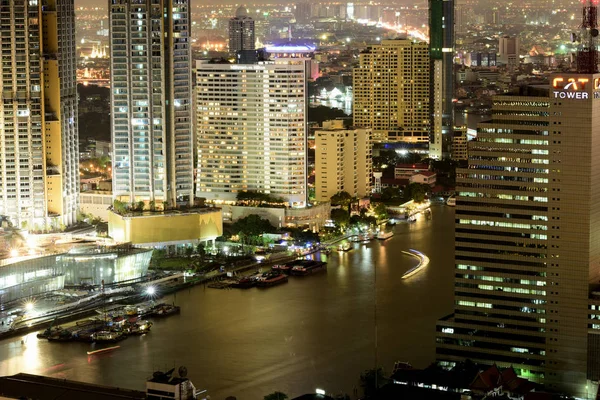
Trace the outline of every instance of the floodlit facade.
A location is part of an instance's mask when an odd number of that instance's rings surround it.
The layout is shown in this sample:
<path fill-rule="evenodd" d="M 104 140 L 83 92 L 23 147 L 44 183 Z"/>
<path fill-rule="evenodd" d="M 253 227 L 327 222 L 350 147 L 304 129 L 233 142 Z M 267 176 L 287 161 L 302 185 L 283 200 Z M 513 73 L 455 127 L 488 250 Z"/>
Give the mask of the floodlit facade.
<path fill-rule="evenodd" d="M 115 199 L 129 203 L 143 201 L 147 203 L 153 202 L 159 209 L 162 205 L 189 204 L 193 201 L 193 166 L 191 85 L 190 24 L 190 13 L 188 0 L 113 0 L 110 6 L 111 54 L 111 116 L 113 147 L 113 194 Z"/>
<path fill-rule="evenodd" d="M 550 76 L 551 88 L 530 87 L 520 95 L 494 98 L 492 120 L 479 125 L 477 139 L 469 143 L 469 168 L 457 170 L 455 274 L 455 313 L 438 322 L 437 357 L 441 362 L 451 363 L 468 359 L 485 364 L 495 363 L 502 367 L 513 366 L 519 375 L 544 383 L 548 388 L 588 399 L 600 375 L 600 300 L 597 294 L 600 276 L 600 126 L 600 74 L 564 74 Z"/>
<path fill-rule="evenodd" d="M 345 129 L 341 120 L 325 121 L 322 129 L 315 131 L 315 200 L 322 202 L 329 201 L 332 196 L 339 192 L 344 191 L 355 197 L 362 198 L 370 195 L 371 191 L 372 161 L 372 135 L 370 129 Z"/>
<path fill-rule="evenodd" d="M 431 91 L 430 100 L 432 132 L 430 138 L 430 150 L 429 154 L 431 158 L 441 159 L 448 146 L 443 143 L 445 136 L 447 143 L 451 142 L 451 137 L 453 133 L 454 119 L 453 105 L 454 85 L 453 62 L 455 37 L 454 32 L 455 26 L 454 22 L 455 10 L 454 0 L 429 0 L 429 31 L 430 41 L 429 45 L 431 65 Z"/>
<path fill-rule="evenodd" d="M 8 217 L 15 226 L 32 229 L 54 229 L 75 223 L 78 204 L 79 179 L 78 162 L 78 138 L 75 41 L 74 34 L 74 2 L 67 0 L 52 0 L 43 3 L 36 1 L 16 0 L 0 4 L 0 13 L 2 44 L 0 51 L 2 57 L 0 118 L 2 122 L 0 136 L 0 214 Z"/>
<path fill-rule="evenodd" d="M 197 196 L 218 202 L 235 201 L 238 193 L 244 191 L 256 191 L 281 197 L 287 200 L 291 206 L 303 206 L 306 202 L 306 60 L 295 58 L 261 62 L 254 64 L 213 64 L 197 60 L 197 123 L 198 151 Z"/>
<path fill-rule="evenodd" d="M 240 6 L 236 11 L 236 16 L 229 20 L 229 51 L 231 56 L 236 56 L 237 52 L 244 50 L 255 50 L 255 23 L 253 19 L 249 17 L 247 9 L 243 6 Z"/>
<path fill-rule="evenodd" d="M 405 39 L 396 39 L 394 40 L 384 40 L 379 44 L 370 46 L 360 54 L 359 66 L 353 69 L 353 93 L 354 97 L 353 114 L 353 123 L 355 127 L 371 128 L 373 132 L 373 140 L 379 142 L 402 142 L 427 145 L 429 141 L 430 109 L 429 99 L 430 77 L 430 61 L 428 43 Z"/>

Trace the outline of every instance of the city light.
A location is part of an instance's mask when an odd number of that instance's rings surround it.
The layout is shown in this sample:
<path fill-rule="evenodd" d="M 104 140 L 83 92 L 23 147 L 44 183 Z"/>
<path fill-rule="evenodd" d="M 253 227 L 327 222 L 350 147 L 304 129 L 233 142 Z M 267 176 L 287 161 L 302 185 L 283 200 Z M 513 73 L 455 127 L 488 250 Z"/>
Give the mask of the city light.
<path fill-rule="evenodd" d="M 153 286 L 149 286 L 146 290 L 146 294 L 150 296 L 153 296 L 156 292 L 156 288 Z"/>
<path fill-rule="evenodd" d="M 19 256 L 19 251 L 16 249 L 12 249 L 10 252 L 10 257 L 13 257 L 14 258 Z"/>
<path fill-rule="evenodd" d="M 317 395 L 323 395 L 323 397 L 326 393 L 325 390 L 317 388 L 315 391 Z"/>

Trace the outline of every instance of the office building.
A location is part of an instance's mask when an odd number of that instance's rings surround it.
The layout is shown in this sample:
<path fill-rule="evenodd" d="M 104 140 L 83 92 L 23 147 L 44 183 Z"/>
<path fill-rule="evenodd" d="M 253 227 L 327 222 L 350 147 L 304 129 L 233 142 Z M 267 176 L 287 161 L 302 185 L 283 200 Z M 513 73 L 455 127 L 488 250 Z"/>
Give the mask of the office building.
<path fill-rule="evenodd" d="M 3 3 L 0 7 L 2 46 L 0 50 L 3 61 L 1 74 L 2 90 L 0 144 L 0 214 L 8 217 L 15 226 L 28 229 L 57 229 L 61 226 L 75 224 L 78 205 L 79 178 L 78 163 L 78 137 L 76 75 L 76 60 L 74 32 L 74 2 L 69 0 L 51 0 L 43 4 L 36 1 L 16 1 Z"/>
<path fill-rule="evenodd" d="M 212 63 L 204 61 L 197 61 L 197 106 L 198 152 L 197 195 L 216 202 L 235 202 L 238 192 L 253 191 L 270 194 L 284 199 L 292 206 L 303 206 L 306 202 L 306 59 L 296 58 L 292 59 L 278 59 L 250 64 Z"/>
<path fill-rule="evenodd" d="M 115 0 L 110 5 L 111 63 L 111 116 L 113 151 L 113 194 L 115 199 L 128 203 L 142 202 L 159 208 L 181 204 L 190 204 L 193 200 L 193 171 L 191 91 L 190 14 L 188 0 L 170 0 L 160 4 L 149 0 Z"/>
<path fill-rule="evenodd" d="M 332 196 L 342 191 L 348 192 L 352 197 L 363 198 L 371 195 L 372 161 L 372 141 L 370 129 L 345 129 L 342 120 L 324 121 L 322 129 L 315 130 L 315 199 L 322 202 L 329 201 Z"/>
<path fill-rule="evenodd" d="M 310 22 L 312 13 L 311 3 L 307 2 L 300 2 L 295 4 L 295 8 L 294 15 L 297 23 L 301 24 L 305 24 Z"/>
<path fill-rule="evenodd" d="M 245 50 L 255 50 L 255 23 L 253 19 L 249 17 L 247 9 L 243 6 L 240 6 L 236 11 L 235 17 L 229 20 L 229 52 L 231 57 L 236 57 L 238 52 Z"/>
<path fill-rule="evenodd" d="M 451 154 L 451 159 L 455 161 L 468 161 L 468 145 L 467 126 L 456 126 L 454 128 L 452 141 Z"/>
<path fill-rule="evenodd" d="M 453 60 L 454 54 L 454 0 L 429 0 L 430 63 L 431 62 L 430 104 L 431 116 L 430 157 L 441 159 L 444 151 L 444 137 L 451 136 L 454 124 L 454 114 L 453 107 L 454 85 Z M 441 99 L 437 98 L 441 95 Z"/>
<path fill-rule="evenodd" d="M 353 69 L 353 122 L 354 126 L 372 129 L 374 142 L 404 142 L 427 147 L 429 140 L 430 106 L 429 102 L 430 68 L 428 47 L 427 43 L 404 39 L 384 40 L 379 44 L 369 46 L 359 57 L 359 66 Z"/>
<path fill-rule="evenodd" d="M 477 138 L 469 144 L 469 167 L 457 170 L 455 273 L 455 312 L 438 322 L 437 358 L 446 364 L 469 359 L 479 363 L 504 367 L 513 366 L 519 375 L 544 384 L 549 388 L 581 398 L 589 398 L 600 375 L 600 299 L 597 294 L 600 278 L 600 89 L 600 76 L 594 63 L 590 72 L 555 74 L 550 76 L 551 87 L 528 87 L 518 95 L 494 97 L 492 121 L 479 124 Z"/>
<path fill-rule="evenodd" d="M 499 49 L 498 62 L 503 64 L 513 69 L 518 66 L 519 62 L 519 52 L 520 42 L 518 37 L 503 36 L 499 38 Z"/>

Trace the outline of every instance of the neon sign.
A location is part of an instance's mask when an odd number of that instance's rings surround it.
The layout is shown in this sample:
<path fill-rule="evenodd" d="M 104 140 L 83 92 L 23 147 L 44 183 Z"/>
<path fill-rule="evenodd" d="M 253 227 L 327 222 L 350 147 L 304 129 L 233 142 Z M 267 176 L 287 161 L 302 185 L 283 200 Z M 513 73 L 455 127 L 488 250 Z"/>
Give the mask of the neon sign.
<path fill-rule="evenodd" d="M 591 95 L 585 90 L 589 82 L 590 84 L 590 79 L 581 77 L 555 77 L 552 82 L 552 87 L 557 90 L 554 91 L 554 98 L 565 99 L 574 99 L 578 100 L 589 99 Z M 594 78 L 592 82 L 594 91 L 600 89 L 600 78 Z M 600 97 L 594 92 L 594 98 Z"/>

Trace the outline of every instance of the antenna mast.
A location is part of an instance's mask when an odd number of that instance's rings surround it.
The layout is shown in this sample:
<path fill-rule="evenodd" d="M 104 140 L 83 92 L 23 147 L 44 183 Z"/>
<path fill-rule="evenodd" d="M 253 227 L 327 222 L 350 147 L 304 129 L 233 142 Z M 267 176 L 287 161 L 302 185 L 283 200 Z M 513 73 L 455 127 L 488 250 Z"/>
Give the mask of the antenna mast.
<path fill-rule="evenodd" d="M 581 0 L 582 4 L 582 20 L 580 38 L 580 43 L 577 52 L 577 73 L 593 74 L 598 72 L 598 60 L 599 62 L 597 43 L 597 39 L 599 35 L 598 24 L 598 3 L 600 0 Z"/>

